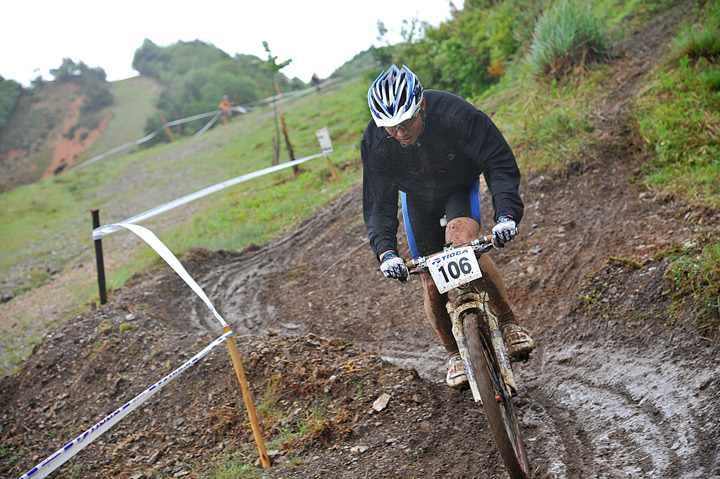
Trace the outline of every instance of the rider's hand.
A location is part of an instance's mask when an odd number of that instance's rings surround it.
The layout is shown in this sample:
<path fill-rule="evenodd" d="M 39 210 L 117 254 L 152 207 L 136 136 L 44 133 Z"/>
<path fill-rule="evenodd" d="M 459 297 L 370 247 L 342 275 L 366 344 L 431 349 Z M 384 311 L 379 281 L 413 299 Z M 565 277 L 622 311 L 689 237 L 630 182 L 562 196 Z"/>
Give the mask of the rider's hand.
<path fill-rule="evenodd" d="M 502 248 L 505 244 L 513 239 L 518 233 L 518 229 L 514 220 L 506 216 L 499 216 L 497 223 L 492 230 L 492 239 L 493 245 L 497 248 Z"/>
<path fill-rule="evenodd" d="M 390 251 L 383 256 L 380 268 L 385 277 L 397 279 L 402 283 L 404 283 L 408 281 L 409 272 L 402 258 L 398 257 L 394 252 Z"/>

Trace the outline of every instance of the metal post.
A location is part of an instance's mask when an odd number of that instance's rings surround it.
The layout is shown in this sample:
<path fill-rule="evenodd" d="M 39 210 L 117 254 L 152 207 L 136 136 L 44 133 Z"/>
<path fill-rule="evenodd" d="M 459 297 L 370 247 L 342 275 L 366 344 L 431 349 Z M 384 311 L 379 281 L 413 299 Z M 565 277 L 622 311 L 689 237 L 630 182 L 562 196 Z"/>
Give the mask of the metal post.
<path fill-rule="evenodd" d="M 107 303 L 107 298 L 106 285 L 103 256 L 102 243 L 101 239 L 94 240 L 98 280 L 98 285 L 100 301 L 100 304 L 103 305 Z M 91 210 L 92 218 L 93 230 L 100 227 L 99 212 L 98 208 Z"/>

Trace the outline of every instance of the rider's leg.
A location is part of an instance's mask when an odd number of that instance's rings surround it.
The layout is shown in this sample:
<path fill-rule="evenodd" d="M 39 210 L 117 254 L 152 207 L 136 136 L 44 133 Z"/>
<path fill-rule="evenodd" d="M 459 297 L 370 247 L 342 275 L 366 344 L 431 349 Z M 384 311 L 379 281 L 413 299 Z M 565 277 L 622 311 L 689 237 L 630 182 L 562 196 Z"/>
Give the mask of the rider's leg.
<path fill-rule="evenodd" d="M 447 298 L 447 294 L 440 294 L 431 276 L 427 273 L 421 275 L 424 297 L 424 307 L 428 321 L 450 356 L 458 352 L 458 348 L 452 332 L 452 324 L 446 308 Z"/>
<path fill-rule="evenodd" d="M 446 382 L 450 387 L 458 389 L 466 389 L 469 385 L 464 364 L 459 353 L 459 349 L 452 333 L 452 324 L 448 313 L 445 306 L 447 302 L 447 294 L 440 294 L 432 278 L 429 274 L 422 274 L 421 276 L 424 293 L 424 303 L 426 315 L 430 324 L 448 353 Z"/>
<path fill-rule="evenodd" d="M 510 305 L 506 288 L 499 270 L 489 255 L 482 255 L 478 260 L 483 276 L 474 282 L 477 288 L 487 292 L 490 304 L 497 317 L 509 353 L 512 357 L 519 358 L 526 356 L 534 349 L 534 342 L 526 329 L 519 325 Z M 446 231 L 446 239 L 448 243 L 452 242 L 455 246 L 470 242 L 479 236 L 479 223 L 471 218 L 460 217 L 452 220 L 448 223 Z"/>

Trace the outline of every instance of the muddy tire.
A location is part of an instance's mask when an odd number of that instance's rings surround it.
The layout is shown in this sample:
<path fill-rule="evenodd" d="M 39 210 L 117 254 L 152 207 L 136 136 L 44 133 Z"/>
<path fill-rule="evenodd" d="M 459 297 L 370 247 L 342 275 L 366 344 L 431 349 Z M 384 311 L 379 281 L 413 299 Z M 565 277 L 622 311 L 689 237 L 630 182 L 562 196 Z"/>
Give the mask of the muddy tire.
<path fill-rule="evenodd" d="M 463 318 L 463 325 L 471 363 L 484 408 L 494 439 L 511 479 L 528 479 L 529 464 L 515 411 L 501 375 L 495 363 L 493 353 L 480 329 L 479 321 L 474 313 L 468 313 Z"/>

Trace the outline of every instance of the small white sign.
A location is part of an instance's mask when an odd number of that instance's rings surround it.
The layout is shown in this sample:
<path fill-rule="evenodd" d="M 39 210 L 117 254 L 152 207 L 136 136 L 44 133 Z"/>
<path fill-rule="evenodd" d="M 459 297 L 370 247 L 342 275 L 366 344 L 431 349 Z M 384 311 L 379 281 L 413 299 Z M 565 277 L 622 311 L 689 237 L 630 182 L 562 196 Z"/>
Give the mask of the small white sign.
<path fill-rule="evenodd" d="M 333 149 L 328 129 L 327 127 L 324 127 L 316 131 L 316 135 L 318 139 L 321 148 L 324 154 L 327 155 L 333 152 Z"/>
<path fill-rule="evenodd" d="M 462 247 L 439 253 L 429 259 L 428 269 L 440 293 L 444 293 L 456 287 L 474 280 L 482 276 L 475 254 L 471 247 Z"/>

